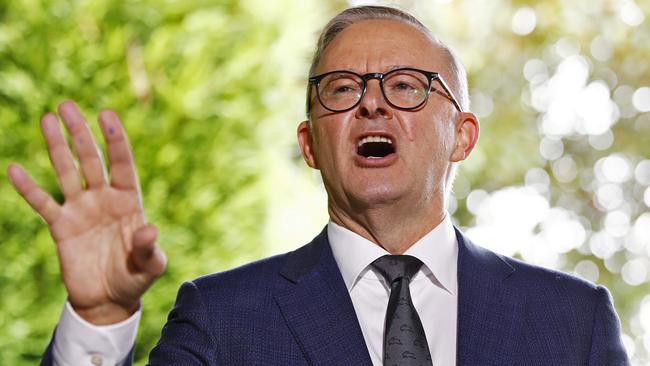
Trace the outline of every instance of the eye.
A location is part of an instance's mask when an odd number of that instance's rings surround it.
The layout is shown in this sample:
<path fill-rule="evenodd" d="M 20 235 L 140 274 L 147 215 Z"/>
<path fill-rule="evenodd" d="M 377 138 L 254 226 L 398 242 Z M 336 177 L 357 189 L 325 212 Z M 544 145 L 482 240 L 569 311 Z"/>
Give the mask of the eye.
<path fill-rule="evenodd" d="M 393 95 L 404 95 L 404 96 L 408 95 L 421 94 L 423 91 L 423 87 L 416 82 L 412 82 L 407 80 L 392 80 L 389 84 L 385 85 L 387 93 Z"/>
<path fill-rule="evenodd" d="M 348 77 L 333 77 L 323 81 L 321 88 L 321 95 L 331 97 L 342 97 L 350 95 L 355 95 L 359 93 L 361 89 L 361 87 L 358 82 Z"/>
<path fill-rule="evenodd" d="M 413 86 L 405 82 L 400 82 L 391 87 L 395 90 L 405 91 L 409 91 L 415 89 Z"/>
<path fill-rule="evenodd" d="M 391 90 L 397 92 L 407 92 L 421 89 L 426 88 L 426 83 L 420 80 L 409 75 L 396 75 L 385 81 L 385 86 Z"/>
<path fill-rule="evenodd" d="M 340 86 L 336 88 L 333 92 L 338 94 L 339 93 L 343 93 L 351 91 L 353 89 L 349 86 L 345 86 L 344 84 L 344 86 Z"/>
<path fill-rule="evenodd" d="M 402 106 L 403 105 L 412 105 L 420 103 L 422 98 L 426 95 L 426 89 L 428 85 L 428 81 L 424 76 L 409 70 L 396 70 L 391 72 L 384 82 L 385 91 L 387 96 L 392 103 Z"/>

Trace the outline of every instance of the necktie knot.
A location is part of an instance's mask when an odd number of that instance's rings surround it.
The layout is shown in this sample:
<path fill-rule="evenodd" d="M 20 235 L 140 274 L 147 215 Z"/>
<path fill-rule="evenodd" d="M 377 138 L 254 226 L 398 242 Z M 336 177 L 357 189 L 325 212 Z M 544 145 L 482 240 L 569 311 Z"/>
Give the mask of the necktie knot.
<path fill-rule="evenodd" d="M 415 257 L 408 255 L 385 255 L 374 261 L 371 265 L 391 284 L 395 281 L 401 278 L 407 278 L 409 281 L 415 275 L 422 265 L 421 261 Z"/>

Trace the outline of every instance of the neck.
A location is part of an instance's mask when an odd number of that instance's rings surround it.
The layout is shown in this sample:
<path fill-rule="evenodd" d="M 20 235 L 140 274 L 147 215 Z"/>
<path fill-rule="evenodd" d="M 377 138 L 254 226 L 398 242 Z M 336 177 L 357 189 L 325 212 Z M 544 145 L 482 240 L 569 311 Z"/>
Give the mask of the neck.
<path fill-rule="evenodd" d="M 413 207 L 399 207 L 395 205 L 385 205 L 377 207 L 371 207 L 355 212 L 351 215 L 333 206 L 331 201 L 328 209 L 331 220 L 335 223 L 350 230 L 380 246 L 392 254 L 402 254 L 421 238 L 442 222 L 445 216 L 444 204 L 428 206 L 432 209 L 418 210 Z"/>

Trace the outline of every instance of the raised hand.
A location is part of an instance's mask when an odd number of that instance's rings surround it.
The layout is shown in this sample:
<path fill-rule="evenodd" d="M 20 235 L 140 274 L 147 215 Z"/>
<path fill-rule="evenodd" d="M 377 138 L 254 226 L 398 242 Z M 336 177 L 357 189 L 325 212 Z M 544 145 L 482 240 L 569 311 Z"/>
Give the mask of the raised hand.
<path fill-rule="evenodd" d="M 8 169 L 9 178 L 18 192 L 47 223 L 56 245 L 63 281 L 68 293 L 68 299 L 76 312 L 89 322 L 96 324 L 111 324 L 126 319 L 137 310 L 141 296 L 164 271 L 166 264 L 165 254 L 155 245 L 157 231 L 155 227 L 146 223 L 140 190 L 130 146 L 125 132 L 117 114 L 108 110 L 102 111 L 99 116 L 101 131 L 106 141 L 110 168 L 110 183 L 107 178 L 102 156 L 87 124 L 74 102 L 65 102 L 59 105 L 59 112 L 70 135 L 79 162 L 80 172 L 76 166 L 56 116 L 50 112 L 42 117 L 41 126 L 47 144 L 49 155 L 65 200 L 62 206 L 36 184 L 23 168 L 16 164 L 10 165 Z M 80 170 L 86 182 L 84 187 Z"/>

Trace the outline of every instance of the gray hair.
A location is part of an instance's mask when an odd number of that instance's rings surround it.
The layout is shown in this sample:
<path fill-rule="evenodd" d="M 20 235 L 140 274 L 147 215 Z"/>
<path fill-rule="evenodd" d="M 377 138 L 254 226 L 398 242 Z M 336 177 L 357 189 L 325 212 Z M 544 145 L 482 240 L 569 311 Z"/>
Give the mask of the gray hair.
<path fill-rule="evenodd" d="M 453 78 L 450 86 L 456 95 L 463 110 L 469 110 L 469 99 L 466 72 L 464 67 L 453 51 L 436 37 L 430 30 L 415 17 L 405 12 L 395 8 L 380 6 L 361 6 L 349 8 L 341 12 L 329 21 L 320 34 L 309 72 L 309 77 L 313 76 L 325 50 L 337 35 L 351 25 L 368 20 L 392 20 L 402 22 L 413 26 L 432 39 L 432 41 L 438 45 L 447 57 L 449 62 L 449 70 Z M 307 115 L 309 116 L 311 101 L 311 86 L 307 85 Z"/>

